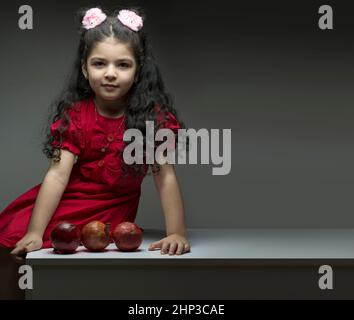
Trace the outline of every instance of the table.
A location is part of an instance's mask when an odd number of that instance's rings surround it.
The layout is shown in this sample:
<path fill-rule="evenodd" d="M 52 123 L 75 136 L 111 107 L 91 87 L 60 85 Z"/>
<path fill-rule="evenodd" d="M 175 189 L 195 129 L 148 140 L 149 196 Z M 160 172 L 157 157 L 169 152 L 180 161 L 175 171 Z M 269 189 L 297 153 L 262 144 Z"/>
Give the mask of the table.
<path fill-rule="evenodd" d="M 26 290 L 26 299 L 177 299 L 300 299 L 313 299 L 354 298 L 354 229 L 188 229 L 188 236 L 192 252 L 178 256 L 161 255 L 160 250 L 148 251 L 149 244 L 164 237 L 164 231 L 145 228 L 143 243 L 136 252 L 121 252 L 111 243 L 107 251 L 99 253 L 89 252 L 83 247 L 79 247 L 77 253 L 69 255 L 54 254 L 52 249 L 44 249 L 29 253 L 25 262 L 33 268 L 33 290 Z M 318 283 L 321 276 L 318 269 L 323 265 L 330 265 L 333 271 L 333 289 L 321 290 Z"/>

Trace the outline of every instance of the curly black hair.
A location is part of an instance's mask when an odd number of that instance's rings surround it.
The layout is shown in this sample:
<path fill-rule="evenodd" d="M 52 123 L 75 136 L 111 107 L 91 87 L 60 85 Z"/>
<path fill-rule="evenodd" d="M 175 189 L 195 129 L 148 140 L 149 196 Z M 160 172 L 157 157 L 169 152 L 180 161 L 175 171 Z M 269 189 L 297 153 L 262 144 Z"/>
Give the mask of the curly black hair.
<path fill-rule="evenodd" d="M 167 120 L 167 115 L 169 111 L 174 115 L 179 123 L 181 128 L 185 128 L 185 124 L 180 120 L 176 110 L 173 106 L 173 100 L 170 94 L 166 92 L 162 77 L 154 57 L 145 32 L 143 28 L 136 32 L 123 25 L 117 18 L 118 13 L 122 8 L 117 9 L 110 15 L 103 9 L 99 7 L 107 16 L 106 20 L 102 23 L 94 28 L 88 29 L 83 28 L 81 22 L 88 8 L 80 9 L 77 16 L 80 25 L 79 30 L 80 40 L 73 68 L 68 78 L 68 82 L 58 97 L 53 103 L 48 122 L 46 129 L 46 139 L 42 150 L 46 157 L 55 161 L 60 161 L 60 150 L 54 148 L 51 144 L 54 139 L 50 131 L 50 125 L 62 118 L 61 125 L 57 130 L 61 133 L 67 129 L 69 121 L 67 110 L 79 101 L 89 99 L 94 97 L 94 93 L 91 88 L 88 81 L 84 76 L 82 72 L 82 61 L 86 61 L 91 51 L 95 44 L 108 38 L 113 37 L 122 42 L 130 45 L 134 53 L 137 64 L 137 79 L 130 89 L 127 95 L 127 106 L 125 112 L 125 125 L 126 129 L 133 128 L 138 129 L 144 134 L 144 151 L 145 147 L 146 120 L 154 121 L 156 130 L 164 124 Z M 136 164 L 128 165 L 122 160 L 123 172 L 130 173 L 134 173 L 140 175 L 147 174 L 143 164 Z M 156 106 L 159 106 L 165 119 L 161 122 L 156 122 Z M 146 18 L 141 8 L 128 8 L 141 16 L 145 22 Z M 153 173 L 158 172 L 161 167 L 156 163 L 150 166 Z M 177 135 L 175 140 L 178 141 Z M 188 141 L 186 145 L 188 149 Z"/>

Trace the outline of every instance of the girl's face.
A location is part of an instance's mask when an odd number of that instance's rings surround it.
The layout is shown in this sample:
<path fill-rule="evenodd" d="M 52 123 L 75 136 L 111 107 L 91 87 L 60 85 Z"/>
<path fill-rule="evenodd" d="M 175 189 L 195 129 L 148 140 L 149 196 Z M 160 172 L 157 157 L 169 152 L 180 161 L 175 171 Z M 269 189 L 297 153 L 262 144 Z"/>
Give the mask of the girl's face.
<path fill-rule="evenodd" d="M 85 77 L 87 78 L 92 89 L 100 100 L 113 102 L 114 101 L 120 102 L 124 100 L 124 97 L 128 92 L 134 82 L 137 66 L 133 52 L 129 45 L 120 42 L 113 38 L 106 38 L 105 40 L 96 44 L 91 51 L 86 62 L 82 64 L 82 71 Z"/>

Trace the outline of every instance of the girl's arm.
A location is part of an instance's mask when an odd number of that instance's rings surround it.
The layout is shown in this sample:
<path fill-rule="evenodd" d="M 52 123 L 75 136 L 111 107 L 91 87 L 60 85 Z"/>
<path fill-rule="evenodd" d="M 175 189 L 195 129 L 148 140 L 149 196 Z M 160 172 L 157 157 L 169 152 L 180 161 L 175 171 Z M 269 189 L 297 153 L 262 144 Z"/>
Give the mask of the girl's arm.
<path fill-rule="evenodd" d="M 46 228 L 61 199 L 63 193 L 68 183 L 74 162 L 75 158 L 74 154 L 66 150 L 61 149 L 61 160 L 57 162 L 52 161 L 43 181 L 36 199 L 31 218 L 26 234 L 16 245 L 15 249 L 10 253 L 14 255 L 18 255 L 41 248 L 42 244 L 42 238 Z"/>
<path fill-rule="evenodd" d="M 180 254 L 189 251 L 190 246 L 186 238 L 187 237 L 187 233 L 184 214 L 184 207 L 181 193 L 175 172 L 174 165 L 172 164 L 165 164 L 160 166 L 160 171 L 153 175 L 155 186 L 158 192 L 165 218 L 166 232 L 167 236 L 161 240 L 151 244 L 149 250 L 152 250 L 156 248 L 161 248 L 161 253 L 163 254 L 169 252 L 170 255 L 175 253 Z"/>

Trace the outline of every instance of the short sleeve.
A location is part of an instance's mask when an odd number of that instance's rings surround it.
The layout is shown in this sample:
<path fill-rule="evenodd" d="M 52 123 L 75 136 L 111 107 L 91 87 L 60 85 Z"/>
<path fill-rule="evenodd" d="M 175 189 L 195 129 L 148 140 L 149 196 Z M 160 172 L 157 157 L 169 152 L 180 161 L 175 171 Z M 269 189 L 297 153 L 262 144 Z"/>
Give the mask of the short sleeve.
<path fill-rule="evenodd" d="M 77 110 L 69 109 L 68 114 L 69 118 L 69 122 L 67 128 L 61 135 L 62 138 L 60 142 L 60 133 L 58 129 L 62 121 L 62 118 L 53 123 L 50 128 L 51 133 L 54 139 L 51 144 L 53 148 L 61 149 L 65 149 L 71 152 L 77 156 L 79 156 L 81 152 L 80 153 L 82 142 L 81 125 L 80 121 L 80 117 Z"/>
<path fill-rule="evenodd" d="M 177 134 L 179 129 L 181 128 L 180 124 L 177 120 L 175 116 L 170 112 L 167 112 L 166 118 L 165 118 L 163 113 L 160 108 L 161 107 L 156 107 L 156 116 L 157 124 L 161 124 L 161 127 L 158 128 L 167 128 L 173 130 L 174 133 Z"/>
<path fill-rule="evenodd" d="M 174 150 L 176 147 L 178 131 L 182 127 L 176 118 L 171 112 L 167 112 L 166 116 L 165 118 L 162 112 L 161 112 L 159 107 L 156 107 L 157 115 L 157 124 L 161 124 L 162 125 L 158 128 L 161 129 L 168 129 L 172 130 L 175 136 L 175 142 L 167 147 L 171 150 Z"/>

